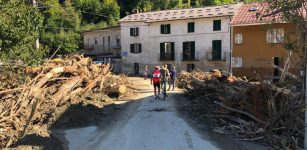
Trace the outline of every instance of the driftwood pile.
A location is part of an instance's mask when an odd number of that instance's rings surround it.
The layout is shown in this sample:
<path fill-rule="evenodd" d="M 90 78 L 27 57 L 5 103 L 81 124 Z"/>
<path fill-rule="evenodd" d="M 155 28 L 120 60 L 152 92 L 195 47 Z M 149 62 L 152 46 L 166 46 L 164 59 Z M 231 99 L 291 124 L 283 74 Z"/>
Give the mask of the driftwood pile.
<path fill-rule="evenodd" d="M 108 97 L 124 98 L 129 92 L 128 86 L 130 84 L 125 76 L 116 76 L 111 74 L 109 65 L 101 65 L 93 64 L 91 59 L 78 55 L 74 55 L 64 59 L 56 60 L 49 60 L 39 67 L 25 69 L 27 76 L 26 82 L 22 85 L 9 84 L 3 82 L 12 82 L 8 79 L 1 81 L 0 94 L 0 148 L 6 147 L 12 145 L 19 139 L 24 136 L 27 131 L 42 128 L 47 128 L 46 123 L 56 108 L 66 105 L 84 103 L 89 103 L 101 108 L 103 105 L 98 101 L 102 101 Z"/>
<path fill-rule="evenodd" d="M 211 118 L 214 122 L 213 131 L 219 134 L 228 134 L 237 138 L 238 140 L 262 142 L 269 143 L 279 149 L 284 149 L 288 148 L 299 149 L 302 145 L 304 124 L 303 119 L 303 103 L 296 88 L 290 89 L 280 88 L 272 83 L 264 82 L 250 82 L 245 78 L 239 78 L 232 76 L 225 76 L 217 71 L 212 72 L 195 72 L 189 73 L 185 72 L 181 72 L 178 78 L 178 86 L 184 89 L 186 93 L 190 98 L 191 102 L 186 108 L 195 119 L 200 120 L 207 120 L 204 118 Z"/>

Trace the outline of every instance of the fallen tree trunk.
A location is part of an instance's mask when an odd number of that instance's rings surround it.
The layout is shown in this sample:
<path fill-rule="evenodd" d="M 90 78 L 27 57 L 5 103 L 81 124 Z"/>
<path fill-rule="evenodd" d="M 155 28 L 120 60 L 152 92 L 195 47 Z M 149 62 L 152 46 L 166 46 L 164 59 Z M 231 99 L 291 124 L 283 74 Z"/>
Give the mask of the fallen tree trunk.
<path fill-rule="evenodd" d="M 263 121 L 254 116 L 247 112 L 246 112 L 236 109 L 230 107 L 225 105 L 222 103 L 215 101 L 213 102 L 216 104 L 217 104 L 226 109 L 232 111 L 242 114 L 251 118 L 257 122 L 258 123 L 265 124 L 267 123 Z"/>

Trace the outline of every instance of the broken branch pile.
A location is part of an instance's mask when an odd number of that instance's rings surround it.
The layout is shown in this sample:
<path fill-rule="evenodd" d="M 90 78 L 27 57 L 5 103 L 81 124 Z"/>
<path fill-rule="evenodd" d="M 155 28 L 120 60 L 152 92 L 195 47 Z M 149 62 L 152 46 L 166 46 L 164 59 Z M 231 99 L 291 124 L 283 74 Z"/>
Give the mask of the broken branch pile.
<path fill-rule="evenodd" d="M 292 90 L 278 87 L 272 83 L 264 82 L 250 82 L 245 78 L 239 78 L 232 76 L 226 76 L 222 75 L 216 71 L 210 72 L 194 72 L 190 73 L 186 72 L 181 72 L 178 78 L 178 86 L 184 89 L 187 95 L 192 100 L 186 108 L 190 113 L 194 119 L 203 120 L 208 117 L 213 119 L 216 125 L 214 127 L 213 131 L 222 134 L 229 134 L 238 138 L 238 140 L 267 142 L 280 148 L 298 148 L 303 145 L 303 131 L 304 127 L 303 116 L 303 104 L 299 92 Z"/>
<path fill-rule="evenodd" d="M 50 119 L 50 115 L 60 106 L 73 104 L 88 103 L 96 106 L 100 108 L 103 107 L 103 100 L 109 97 L 124 98 L 129 94 L 129 89 L 127 88 L 130 84 L 125 76 L 116 76 L 111 74 L 109 65 L 101 65 L 93 64 L 91 59 L 78 55 L 74 55 L 64 59 L 55 61 L 47 61 L 44 65 L 33 68 L 26 68 L 25 71 L 30 79 L 23 85 L 14 86 L 14 88 L 8 88 L 11 86 L 0 86 L 0 148 L 9 146 L 15 143 L 19 139 L 24 136 L 27 131 L 39 128 L 46 127 L 46 122 Z M 0 84 L 1 85 L 8 85 L 6 84 Z"/>

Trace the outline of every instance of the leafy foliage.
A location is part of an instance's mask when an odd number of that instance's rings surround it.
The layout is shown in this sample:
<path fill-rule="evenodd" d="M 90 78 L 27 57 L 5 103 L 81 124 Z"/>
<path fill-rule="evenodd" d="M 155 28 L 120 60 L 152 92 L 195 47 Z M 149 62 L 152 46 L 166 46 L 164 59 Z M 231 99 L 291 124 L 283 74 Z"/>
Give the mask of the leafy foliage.
<path fill-rule="evenodd" d="M 15 60 L 21 60 L 28 63 L 37 63 L 42 57 L 44 52 L 39 50 L 35 50 L 34 45 L 35 41 L 38 36 L 38 28 L 40 25 L 39 21 L 41 17 L 37 9 L 29 6 L 25 1 L 19 0 L 8 0 L 4 1 L 0 1 L 0 49 L 1 47 L 0 54 L 0 61 Z"/>

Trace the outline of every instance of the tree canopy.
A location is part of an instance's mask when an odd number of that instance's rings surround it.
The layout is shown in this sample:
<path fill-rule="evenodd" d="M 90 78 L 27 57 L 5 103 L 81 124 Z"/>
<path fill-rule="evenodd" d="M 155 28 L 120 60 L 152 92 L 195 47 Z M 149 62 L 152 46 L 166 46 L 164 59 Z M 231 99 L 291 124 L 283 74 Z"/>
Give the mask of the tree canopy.
<path fill-rule="evenodd" d="M 85 30 L 117 25 L 119 19 L 129 14 L 135 9 L 137 9 L 142 12 L 170 9 L 178 9 L 233 3 L 233 0 L 36 0 L 36 7 L 34 7 L 31 0 L 0 0 L 0 7 L 0 61 L 11 60 L 22 60 L 27 63 L 34 64 L 38 63 L 43 58 L 52 54 L 61 46 L 57 54 L 68 54 L 80 50 L 82 45 L 82 39 L 80 33 Z M 35 43 L 37 38 L 39 38 L 40 44 L 40 50 L 35 50 Z"/>

